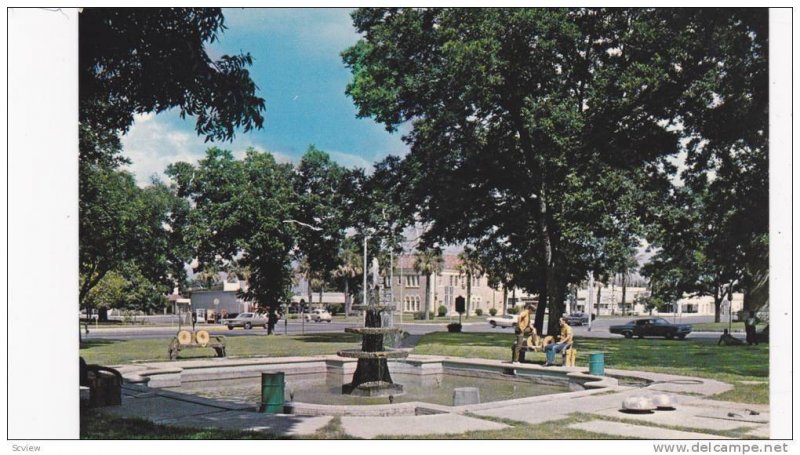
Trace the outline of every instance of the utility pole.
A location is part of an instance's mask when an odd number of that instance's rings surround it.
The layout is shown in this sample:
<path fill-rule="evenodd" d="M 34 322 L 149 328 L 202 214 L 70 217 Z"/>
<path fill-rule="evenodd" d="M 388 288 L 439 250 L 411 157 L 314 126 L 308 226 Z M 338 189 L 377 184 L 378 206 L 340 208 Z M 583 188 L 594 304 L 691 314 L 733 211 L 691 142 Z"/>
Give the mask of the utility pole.
<path fill-rule="evenodd" d="M 362 301 L 362 305 L 368 305 L 367 298 L 367 241 L 368 237 L 365 233 L 364 239 L 363 250 L 363 276 Z"/>
<path fill-rule="evenodd" d="M 585 305 L 587 308 L 589 315 L 589 321 L 587 330 L 591 332 L 593 319 L 592 315 L 593 313 L 593 293 L 594 283 L 593 276 L 592 272 L 589 272 L 589 278 L 587 290 L 587 296 Z"/>

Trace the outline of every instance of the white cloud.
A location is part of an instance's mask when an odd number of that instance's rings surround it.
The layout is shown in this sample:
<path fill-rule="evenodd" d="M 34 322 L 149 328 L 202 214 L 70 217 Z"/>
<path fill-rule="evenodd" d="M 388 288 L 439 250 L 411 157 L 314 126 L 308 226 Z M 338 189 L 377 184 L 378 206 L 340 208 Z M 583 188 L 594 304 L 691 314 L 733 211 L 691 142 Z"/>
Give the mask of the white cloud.
<path fill-rule="evenodd" d="M 180 130 L 171 125 L 168 118 L 169 114 L 156 115 L 149 113 L 135 116 L 134 123 L 127 134 L 122 137 L 123 154 L 133 162 L 126 168 L 136 176 L 137 183 L 142 186 L 149 184 L 154 176 L 163 181 L 168 180 L 164 173 L 168 165 L 180 161 L 195 164 L 204 157 L 207 149 L 214 146 L 232 151 L 235 159 L 242 159 L 247 149 L 251 147 L 257 150 L 270 152 L 279 163 L 297 163 L 300 159 L 287 153 L 273 150 L 252 141 L 250 137 L 240 135 L 230 143 L 225 142 L 221 143 L 206 142 L 192 130 Z M 358 154 L 340 151 L 332 151 L 322 147 L 337 163 L 349 168 L 360 167 L 371 173 L 373 163 Z M 384 155 L 375 159 L 381 159 Z"/>
<path fill-rule="evenodd" d="M 372 163 L 360 156 L 355 154 L 335 151 L 330 151 L 323 149 L 339 164 L 347 168 L 359 167 L 364 169 L 369 172 L 372 168 Z"/>
<path fill-rule="evenodd" d="M 316 55 L 336 56 L 344 49 L 355 44 L 360 37 L 354 29 L 350 15 L 351 9 L 339 8 L 228 8 L 223 11 L 225 18 L 226 25 L 230 31 L 261 33 L 268 29 L 270 35 L 281 35 L 283 38 L 298 42 L 306 50 Z"/>
<path fill-rule="evenodd" d="M 214 146 L 233 151 L 236 158 L 242 158 L 247 148 L 252 147 L 259 150 L 266 150 L 266 148 L 255 143 L 246 136 L 239 136 L 230 143 L 205 143 L 203 137 L 196 135 L 193 130 L 189 131 L 180 130 L 170 125 L 166 117 L 171 114 L 156 115 L 149 113 L 135 116 L 135 122 L 126 135 L 122 136 L 123 154 L 131 160 L 133 164 L 126 166 L 128 170 L 134 173 L 138 184 L 143 186 L 150 183 L 153 176 L 163 180 L 167 180 L 163 173 L 169 164 L 181 161 L 195 163 L 204 157 L 207 149 Z M 292 161 L 289 156 L 281 153 L 271 152 L 277 160 L 283 162 Z"/>

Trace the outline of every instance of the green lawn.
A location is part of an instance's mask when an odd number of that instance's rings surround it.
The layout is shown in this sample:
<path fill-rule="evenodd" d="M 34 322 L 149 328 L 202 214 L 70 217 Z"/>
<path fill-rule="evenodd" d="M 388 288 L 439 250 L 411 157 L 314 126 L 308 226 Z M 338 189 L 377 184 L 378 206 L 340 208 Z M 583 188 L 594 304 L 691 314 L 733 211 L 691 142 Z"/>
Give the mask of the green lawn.
<path fill-rule="evenodd" d="M 101 440 L 135 439 L 144 440 L 184 439 L 193 440 L 225 439 L 230 440 L 267 439 L 279 439 L 275 435 L 267 433 L 244 431 L 233 431 L 178 427 L 156 424 L 144 419 L 115 417 L 100 412 L 89 410 L 82 410 L 80 418 L 80 439 Z"/>
<path fill-rule="evenodd" d="M 711 322 L 709 323 L 692 323 L 692 331 L 708 331 L 721 332 L 729 327 L 728 322 L 718 322 L 720 323 Z M 731 325 L 731 332 L 734 333 L 741 332 L 741 338 L 744 339 L 744 334 L 745 330 L 744 326 L 744 322 L 733 322 Z M 757 331 L 761 331 L 768 324 L 764 323 L 759 323 L 755 325 Z"/>
<path fill-rule="evenodd" d="M 228 357 L 279 356 L 304 356 L 332 354 L 341 349 L 357 347 L 361 340 L 360 336 L 353 334 L 326 333 L 289 336 L 260 336 L 230 337 L 226 338 L 227 353 Z M 168 348 L 171 338 L 156 339 L 126 340 L 88 340 L 81 343 L 80 354 L 89 364 L 118 365 L 138 361 L 168 361 Z M 214 352 L 211 348 L 183 350 L 178 359 L 213 357 Z"/>
<path fill-rule="evenodd" d="M 769 345 L 728 347 L 716 345 L 716 340 L 615 339 L 576 338 L 577 365 L 587 365 L 588 354 L 592 352 L 605 352 L 605 365 L 609 368 L 628 369 L 702 377 L 719 380 L 734 385 L 735 389 L 714 398 L 741 402 L 767 404 L 769 400 Z M 493 332 L 481 333 L 448 333 L 439 332 L 424 335 L 414 350 L 414 354 L 440 355 L 505 360 L 510 360 L 513 334 Z M 526 360 L 544 363 L 544 353 L 527 353 Z M 742 382 L 759 382 L 756 384 L 746 384 Z"/>

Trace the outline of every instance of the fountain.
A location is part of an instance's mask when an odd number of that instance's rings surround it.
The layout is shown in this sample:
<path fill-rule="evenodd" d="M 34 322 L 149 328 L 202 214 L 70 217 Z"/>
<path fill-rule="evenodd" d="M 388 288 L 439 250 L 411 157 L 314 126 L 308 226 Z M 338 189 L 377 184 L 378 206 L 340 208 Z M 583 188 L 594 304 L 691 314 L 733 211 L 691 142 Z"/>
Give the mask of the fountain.
<path fill-rule="evenodd" d="M 356 305 L 354 308 L 364 310 L 366 314 L 364 327 L 356 328 L 346 328 L 345 332 L 360 334 L 362 338 L 362 349 L 350 349 L 338 351 L 338 356 L 358 359 L 352 382 L 342 385 L 342 392 L 346 394 L 369 397 L 384 396 L 395 396 L 403 393 L 403 385 L 393 383 L 388 366 L 388 360 L 408 357 L 408 352 L 384 348 L 384 335 L 401 332 L 398 328 L 383 327 L 381 314 L 385 311 L 393 311 L 394 307 L 390 304 L 383 305 L 378 303 L 380 299 L 380 287 L 378 283 L 377 261 L 373 259 L 373 272 L 374 296 L 371 291 L 368 305 Z"/>

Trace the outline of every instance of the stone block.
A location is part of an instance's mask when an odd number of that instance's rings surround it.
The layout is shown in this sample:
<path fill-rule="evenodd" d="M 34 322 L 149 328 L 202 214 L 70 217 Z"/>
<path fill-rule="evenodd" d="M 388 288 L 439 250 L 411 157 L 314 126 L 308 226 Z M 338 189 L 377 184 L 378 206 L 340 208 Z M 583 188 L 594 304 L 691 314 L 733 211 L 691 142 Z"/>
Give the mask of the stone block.
<path fill-rule="evenodd" d="M 455 388 L 453 394 L 453 400 L 454 406 L 458 406 L 478 404 L 480 403 L 480 396 L 479 389 L 474 387 L 464 387 L 462 388 Z"/>

